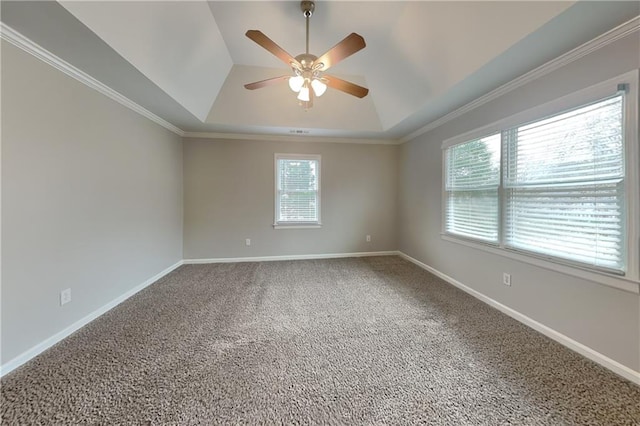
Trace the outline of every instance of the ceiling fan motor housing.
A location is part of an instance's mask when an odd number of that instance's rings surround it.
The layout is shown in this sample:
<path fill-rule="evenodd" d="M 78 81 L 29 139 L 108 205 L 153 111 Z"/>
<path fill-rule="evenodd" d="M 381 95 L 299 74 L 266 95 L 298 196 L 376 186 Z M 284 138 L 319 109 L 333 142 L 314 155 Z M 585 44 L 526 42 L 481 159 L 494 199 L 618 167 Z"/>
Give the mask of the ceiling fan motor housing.
<path fill-rule="evenodd" d="M 301 1 L 300 6 L 302 11 L 305 18 L 311 17 L 315 9 L 315 2 L 313 1 Z"/>
<path fill-rule="evenodd" d="M 317 60 L 317 56 L 316 56 L 312 54 L 303 53 L 295 57 L 295 58 L 302 66 L 303 70 L 310 69 L 315 61 Z"/>

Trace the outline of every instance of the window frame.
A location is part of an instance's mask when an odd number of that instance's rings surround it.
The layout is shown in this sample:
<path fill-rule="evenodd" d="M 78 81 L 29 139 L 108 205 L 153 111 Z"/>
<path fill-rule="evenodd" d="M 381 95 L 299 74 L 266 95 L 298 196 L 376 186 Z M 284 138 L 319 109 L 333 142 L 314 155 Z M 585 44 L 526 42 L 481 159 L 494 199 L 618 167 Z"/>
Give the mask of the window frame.
<path fill-rule="evenodd" d="M 273 225 L 274 229 L 306 229 L 321 228 L 322 224 L 321 219 L 321 155 L 317 154 L 300 154 L 274 153 L 274 218 Z M 317 221 L 279 221 L 280 204 L 279 203 L 279 187 L 280 179 L 278 171 L 279 160 L 305 160 L 317 162 L 317 189 L 316 193 L 317 207 Z"/>
<path fill-rule="evenodd" d="M 479 249 L 520 261 L 636 293 L 640 293 L 640 152 L 638 146 L 638 130 L 639 70 L 634 70 L 621 75 L 505 118 L 490 124 L 442 141 L 441 239 Z M 447 232 L 446 227 L 447 202 L 446 193 L 446 154 L 448 147 L 483 138 L 496 133 L 501 133 L 504 138 L 504 133 L 510 129 L 547 118 L 613 96 L 618 90 L 620 84 L 625 84 L 626 88 L 623 100 L 623 134 L 625 170 L 624 216 L 627 239 L 625 247 L 625 259 L 626 271 L 623 275 L 561 258 L 512 248 L 505 246 L 504 235 L 506 215 L 504 187 L 504 139 L 502 142 L 500 161 L 501 178 L 498 193 L 499 244 L 493 244 Z"/>

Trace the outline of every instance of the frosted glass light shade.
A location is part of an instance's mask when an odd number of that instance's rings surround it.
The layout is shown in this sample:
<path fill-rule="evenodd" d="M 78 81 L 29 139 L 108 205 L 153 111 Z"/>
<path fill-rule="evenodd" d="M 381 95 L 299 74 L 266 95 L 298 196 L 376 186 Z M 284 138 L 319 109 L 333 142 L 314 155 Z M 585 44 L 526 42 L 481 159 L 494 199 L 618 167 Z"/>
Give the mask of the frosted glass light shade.
<path fill-rule="evenodd" d="M 304 78 L 303 77 L 298 75 L 299 76 L 294 76 L 289 78 L 289 86 L 293 92 L 299 92 L 302 87 L 304 82 Z"/>
<path fill-rule="evenodd" d="M 309 87 L 307 86 L 303 86 L 302 88 L 301 86 L 299 93 L 297 97 L 298 100 L 303 101 L 305 102 L 310 100 L 309 93 Z"/>
<path fill-rule="evenodd" d="M 327 87 L 323 82 L 318 79 L 314 79 L 311 83 L 311 85 L 313 89 L 316 96 L 319 97 L 326 91 Z"/>

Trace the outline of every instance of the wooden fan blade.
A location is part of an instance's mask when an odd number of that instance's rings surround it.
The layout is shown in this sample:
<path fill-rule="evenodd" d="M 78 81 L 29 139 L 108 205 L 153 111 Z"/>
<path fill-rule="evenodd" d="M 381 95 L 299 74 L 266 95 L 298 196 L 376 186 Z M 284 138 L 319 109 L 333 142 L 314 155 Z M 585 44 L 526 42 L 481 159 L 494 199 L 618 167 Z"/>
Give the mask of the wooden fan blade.
<path fill-rule="evenodd" d="M 363 49 L 366 45 L 363 37 L 355 33 L 352 33 L 314 61 L 314 64 L 322 63 L 324 65 L 319 69 L 323 71 L 335 65 L 342 60 Z"/>
<path fill-rule="evenodd" d="M 298 61 L 274 42 L 269 38 L 265 34 L 258 30 L 249 30 L 246 32 L 246 36 L 268 51 L 274 55 L 288 66 L 291 66 L 292 63 L 297 65 L 301 67 Z"/>
<path fill-rule="evenodd" d="M 359 98 L 363 98 L 368 94 L 369 90 L 366 88 L 344 80 L 338 78 L 334 76 L 326 75 L 321 76 L 325 82 L 327 86 L 344 92 Z"/>
<path fill-rule="evenodd" d="M 288 80 L 291 76 L 279 76 L 281 77 L 277 77 L 246 84 L 244 86 L 246 89 L 253 90 L 257 89 L 276 84 L 284 80 Z"/>

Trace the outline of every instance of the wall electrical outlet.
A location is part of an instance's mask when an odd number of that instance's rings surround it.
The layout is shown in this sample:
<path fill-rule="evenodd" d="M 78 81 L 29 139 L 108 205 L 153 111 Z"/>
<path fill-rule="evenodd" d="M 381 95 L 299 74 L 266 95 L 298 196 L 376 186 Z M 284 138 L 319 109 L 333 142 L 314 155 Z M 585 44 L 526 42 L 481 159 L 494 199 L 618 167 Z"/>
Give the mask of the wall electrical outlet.
<path fill-rule="evenodd" d="M 371 237 L 370 235 L 366 235 L 366 242 L 371 242 Z"/>
<path fill-rule="evenodd" d="M 507 273 L 503 273 L 503 284 L 507 286 L 511 286 L 511 275 Z"/>
<path fill-rule="evenodd" d="M 70 302 L 71 302 L 71 290 L 69 287 L 68 289 L 62 290 L 60 293 L 60 306 L 62 306 Z"/>
<path fill-rule="evenodd" d="M 251 239 L 247 238 L 245 241 L 246 246 L 250 246 L 251 244 Z"/>

